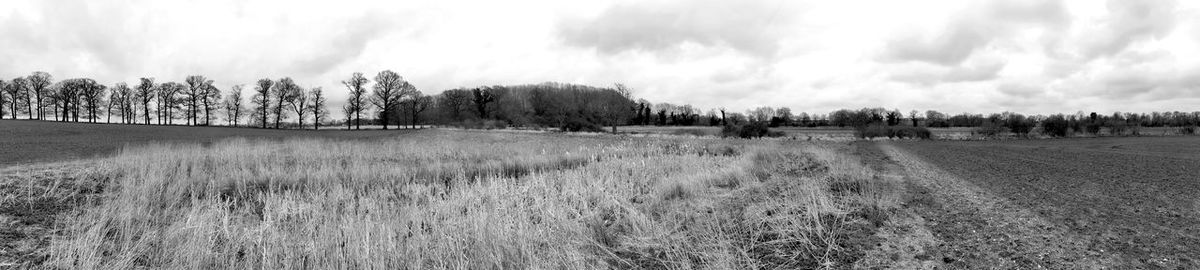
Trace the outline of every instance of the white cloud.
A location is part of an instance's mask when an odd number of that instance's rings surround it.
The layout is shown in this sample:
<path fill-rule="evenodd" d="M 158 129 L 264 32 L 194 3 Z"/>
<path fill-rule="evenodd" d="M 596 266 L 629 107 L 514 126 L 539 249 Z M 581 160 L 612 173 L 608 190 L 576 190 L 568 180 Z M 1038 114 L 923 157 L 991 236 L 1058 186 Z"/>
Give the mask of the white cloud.
<path fill-rule="evenodd" d="M 818 113 L 846 107 L 876 106 L 953 112 L 1011 110 L 1042 113 L 1081 109 L 1105 111 L 1196 110 L 1200 65 L 1186 60 L 1200 58 L 1200 21 L 1195 3 L 1180 1 L 1011 1 L 991 0 L 841 1 L 789 0 L 719 1 L 714 0 L 596 1 L 354 1 L 308 2 L 262 0 L 242 1 L 29 1 L 7 1 L 0 12 L 0 78 L 9 78 L 40 70 L 50 72 L 58 79 L 89 76 L 107 84 L 147 77 L 178 81 L 191 74 L 205 74 L 224 88 L 266 77 L 292 76 L 302 85 L 324 87 L 337 102 L 345 96 L 339 81 L 354 71 L 372 74 L 384 69 L 396 70 L 428 94 L 455 87 L 552 81 L 605 85 L 621 82 L 635 89 L 635 94 L 655 102 L 687 103 L 703 108 L 726 107 L 738 111 L 761 105 Z"/>

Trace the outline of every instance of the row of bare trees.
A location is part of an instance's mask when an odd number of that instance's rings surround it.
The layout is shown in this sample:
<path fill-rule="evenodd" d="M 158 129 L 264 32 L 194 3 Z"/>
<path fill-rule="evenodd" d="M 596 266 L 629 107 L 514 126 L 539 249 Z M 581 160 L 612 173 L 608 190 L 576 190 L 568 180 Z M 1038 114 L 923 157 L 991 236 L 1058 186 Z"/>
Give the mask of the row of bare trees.
<path fill-rule="evenodd" d="M 353 122 L 356 130 L 361 128 L 363 114 L 369 109 L 368 104 L 378 109 L 383 129 L 387 129 L 391 119 L 402 103 L 407 102 L 416 102 L 429 100 L 414 86 L 398 74 L 390 70 L 385 70 L 378 73 L 374 78 L 374 83 L 369 94 L 367 87 L 372 81 L 359 72 L 353 73 L 349 78 L 342 82 L 349 92 L 347 102 L 343 109 L 349 123 Z"/>
<path fill-rule="evenodd" d="M 23 109 L 29 119 L 51 120 L 46 113 L 48 108 L 56 121 L 76 121 L 97 122 L 104 113 L 108 116 L 106 122 L 114 123 L 113 116 L 119 123 L 175 125 L 176 112 L 182 112 L 182 118 L 186 125 L 211 125 L 213 120 L 220 117 L 223 110 L 227 125 L 240 126 L 240 121 L 246 114 L 241 85 L 233 86 L 228 95 L 223 96 L 212 80 L 200 75 L 187 76 L 183 83 L 173 82 L 156 83 L 154 78 L 140 78 L 137 84 L 131 87 L 126 82 L 117 82 L 111 88 L 88 78 L 74 78 L 55 82 L 50 74 L 43 72 L 35 72 L 28 76 L 15 78 L 9 81 L 0 80 L 0 117 L 7 116 L 14 120 Z M 274 117 L 274 128 L 280 128 L 282 120 L 292 113 L 296 115 L 300 127 L 304 128 L 304 121 L 311 115 L 314 130 L 330 115 L 326 109 L 326 97 L 319 86 L 307 90 L 299 86 L 291 78 L 283 78 L 276 81 L 266 79 L 260 80 L 252 101 L 258 107 L 250 114 L 255 119 L 261 119 L 261 127 L 267 127 L 269 117 Z"/>

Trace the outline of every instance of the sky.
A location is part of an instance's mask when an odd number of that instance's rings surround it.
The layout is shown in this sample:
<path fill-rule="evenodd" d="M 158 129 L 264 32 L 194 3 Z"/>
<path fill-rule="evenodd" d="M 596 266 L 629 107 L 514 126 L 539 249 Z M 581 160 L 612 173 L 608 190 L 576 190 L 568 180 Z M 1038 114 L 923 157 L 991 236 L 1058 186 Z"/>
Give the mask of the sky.
<path fill-rule="evenodd" d="M 631 88 L 635 99 L 740 111 L 760 106 L 789 107 L 795 112 L 825 113 L 842 108 L 881 107 L 908 110 L 981 113 L 1011 111 L 1026 113 L 1200 111 L 1200 9 L 1195 1 L 1132 0 L 1108 1 L 1015 0 L 1011 1 L 913 0 L 909 1 L 703 0 L 564 1 L 558 0 L 469 1 L 461 0 L 403 1 L 164 1 L 0 0 L 0 80 L 40 71 L 50 72 L 57 80 L 87 76 L 109 85 L 153 76 L 158 82 L 181 81 L 188 75 L 207 75 L 223 91 L 240 84 L 250 89 L 256 79 L 291 77 L 304 87 L 323 87 L 333 106 L 341 106 L 347 92 L 340 82 L 356 71 L 372 76 L 383 69 L 396 71 L 427 95 L 461 87 L 559 82 L 609 86 L 619 82 Z"/>

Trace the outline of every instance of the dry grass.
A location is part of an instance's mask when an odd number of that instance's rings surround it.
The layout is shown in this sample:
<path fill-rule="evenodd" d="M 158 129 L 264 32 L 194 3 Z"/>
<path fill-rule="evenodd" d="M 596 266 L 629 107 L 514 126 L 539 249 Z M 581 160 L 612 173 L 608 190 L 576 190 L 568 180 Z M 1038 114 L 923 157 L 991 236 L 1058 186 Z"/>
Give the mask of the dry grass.
<path fill-rule="evenodd" d="M 396 269 L 593 268 L 712 269 L 747 268 L 847 268 L 872 244 L 875 219 L 885 219 L 898 200 L 893 184 L 881 181 L 855 157 L 847 155 L 846 145 L 691 138 L 647 138 L 449 131 L 423 131 L 404 138 L 377 142 L 324 140 L 261 141 L 231 140 L 204 147 L 192 145 L 166 145 L 126 149 L 115 158 L 102 160 L 93 178 L 110 179 L 99 202 L 64 219 L 65 233 L 52 243 L 48 267 L 93 269 L 158 268 L 375 268 Z"/>

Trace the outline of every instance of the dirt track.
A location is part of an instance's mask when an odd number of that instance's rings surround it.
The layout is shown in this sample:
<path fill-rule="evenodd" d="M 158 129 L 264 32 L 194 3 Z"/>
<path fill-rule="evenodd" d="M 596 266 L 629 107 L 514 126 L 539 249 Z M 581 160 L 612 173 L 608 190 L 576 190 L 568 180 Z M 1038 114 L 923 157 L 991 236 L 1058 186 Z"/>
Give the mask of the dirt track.
<path fill-rule="evenodd" d="M 1124 138 L 1036 141 L 972 142 L 932 142 L 863 144 L 859 147 L 865 160 L 892 172 L 900 171 L 910 182 L 907 209 L 919 215 L 940 244 L 921 256 L 941 258 L 945 264 L 954 268 L 1032 268 L 1195 269 L 1200 263 L 1200 200 L 1196 195 L 1200 189 L 1200 158 L 1194 150 L 1200 146 L 1199 137 L 1168 137 L 1164 138 Z"/>

